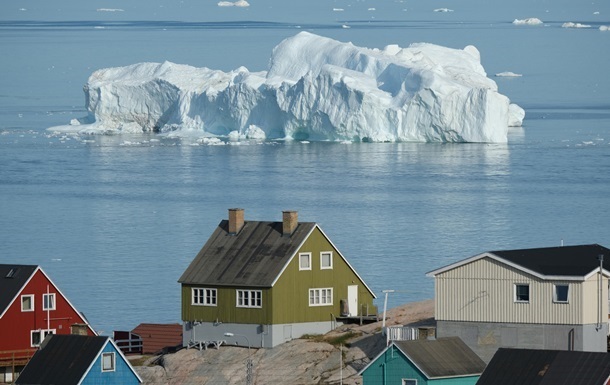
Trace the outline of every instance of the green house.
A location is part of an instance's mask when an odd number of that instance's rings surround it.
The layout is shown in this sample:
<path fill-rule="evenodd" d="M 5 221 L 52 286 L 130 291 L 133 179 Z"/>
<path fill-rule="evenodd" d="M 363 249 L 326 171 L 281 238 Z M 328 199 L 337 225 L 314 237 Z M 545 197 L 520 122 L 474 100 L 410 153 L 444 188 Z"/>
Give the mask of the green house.
<path fill-rule="evenodd" d="M 485 368 L 485 364 L 459 337 L 447 337 L 430 340 L 395 341 L 370 362 L 359 374 L 363 377 L 363 385 L 422 385 L 426 384 L 445 385 L 475 385 Z"/>
<path fill-rule="evenodd" d="M 212 235 L 179 279 L 181 286 L 183 333 L 183 342 L 185 346 L 198 344 L 202 346 L 223 342 L 268 348 L 307 334 L 323 334 L 335 328 L 344 320 L 353 317 L 376 315 L 376 309 L 373 304 L 374 294 L 317 224 L 310 222 L 298 222 L 298 213 L 294 211 L 283 211 L 282 222 L 245 221 L 243 209 L 229 209 L 229 220 L 222 220 Z"/>

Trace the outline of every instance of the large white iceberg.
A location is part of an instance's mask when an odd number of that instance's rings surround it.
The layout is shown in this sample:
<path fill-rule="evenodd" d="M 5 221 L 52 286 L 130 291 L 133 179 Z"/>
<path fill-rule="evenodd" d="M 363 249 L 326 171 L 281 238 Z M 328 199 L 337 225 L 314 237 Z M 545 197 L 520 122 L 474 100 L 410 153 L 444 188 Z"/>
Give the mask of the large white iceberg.
<path fill-rule="evenodd" d="M 171 63 L 143 63 L 94 71 L 84 88 L 88 116 L 66 126 L 52 127 L 51 130 L 89 133 L 154 132 L 185 135 L 249 137 L 279 139 L 355 141 L 507 142 L 508 125 L 521 125 L 525 112 L 498 92 L 496 83 L 488 78 L 481 64 L 478 50 L 473 45 L 460 50 L 422 43 L 414 44 L 405 49 L 392 44 L 382 50 L 363 48 L 304 32 L 280 42 L 274 49 L 267 72 L 250 72 L 244 67 L 228 72 Z"/>

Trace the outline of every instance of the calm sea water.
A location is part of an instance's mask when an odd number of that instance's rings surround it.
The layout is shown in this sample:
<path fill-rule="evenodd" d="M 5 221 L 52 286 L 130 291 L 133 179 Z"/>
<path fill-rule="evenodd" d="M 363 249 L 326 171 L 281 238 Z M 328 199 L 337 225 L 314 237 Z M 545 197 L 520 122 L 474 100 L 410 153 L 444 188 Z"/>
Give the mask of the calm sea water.
<path fill-rule="evenodd" d="M 558 6 L 543 1 L 496 10 L 477 1 L 432 5 L 427 2 L 313 2 L 315 7 L 298 6 L 299 17 L 283 3 L 268 0 L 244 9 L 228 9 L 186 1 L 179 4 L 134 2 L 122 11 L 101 12 L 83 3 L 65 2 L 65 7 L 7 1 L 0 4 L 0 74 L 0 263 L 40 264 L 94 327 L 104 333 L 134 327 L 141 322 L 180 322 L 179 277 L 230 207 L 244 207 L 247 220 L 280 220 L 282 210 L 299 210 L 299 220 L 317 222 L 382 300 L 381 290 L 392 289 L 389 306 L 433 297 L 433 280 L 424 276 L 427 271 L 487 250 L 587 243 L 610 245 L 610 81 L 606 71 L 610 56 L 610 32 L 600 32 L 596 26 L 609 24 L 610 7 L 607 3 L 582 5 L 565 0 Z M 509 70 L 524 75 L 519 78 L 495 78 L 501 91 L 527 110 L 524 128 L 511 131 L 508 144 L 332 143 L 257 143 L 204 147 L 190 140 L 169 139 L 150 135 L 128 136 L 57 136 L 44 129 L 85 115 L 82 87 L 90 73 L 99 68 L 162 60 L 226 70 L 243 65 L 254 71 L 264 69 L 275 44 L 303 29 L 359 45 L 375 47 L 424 41 L 459 48 L 472 43 L 479 49 L 488 75 Z M 547 25 L 538 27 L 515 27 L 512 19 L 539 16 Z M 560 28 L 565 21 L 593 24 L 592 28 L 579 30 Z M 454 12 L 432 12 L 439 7 L 454 7 Z"/>

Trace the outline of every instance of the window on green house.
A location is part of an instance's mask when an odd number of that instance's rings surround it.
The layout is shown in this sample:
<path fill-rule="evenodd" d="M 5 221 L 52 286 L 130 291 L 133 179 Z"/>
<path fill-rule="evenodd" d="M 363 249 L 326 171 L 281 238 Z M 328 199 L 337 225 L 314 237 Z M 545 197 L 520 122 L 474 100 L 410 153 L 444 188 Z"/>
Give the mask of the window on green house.
<path fill-rule="evenodd" d="M 213 306 L 217 306 L 217 289 L 205 288 L 192 288 L 192 305 Z"/>
<path fill-rule="evenodd" d="M 311 253 L 300 253 L 299 256 L 299 270 L 311 270 Z"/>
<path fill-rule="evenodd" d="M 333 288 L 317 288 L 315 289 L 309 289 L 309 306 L 328 306 L 333 304 Z"/>
<path fill-rule="evenodd" d="M 262 291 L 258 290 L 236 290 L 237 302 L 237 307 L 256 308 L 262 308 Z"/>
<path fill-rule="evenodd" d="M 333 267 L 332 252 L 321 252 L 320 255 L 320 265 L 321 269 L 332 269 Z"/>

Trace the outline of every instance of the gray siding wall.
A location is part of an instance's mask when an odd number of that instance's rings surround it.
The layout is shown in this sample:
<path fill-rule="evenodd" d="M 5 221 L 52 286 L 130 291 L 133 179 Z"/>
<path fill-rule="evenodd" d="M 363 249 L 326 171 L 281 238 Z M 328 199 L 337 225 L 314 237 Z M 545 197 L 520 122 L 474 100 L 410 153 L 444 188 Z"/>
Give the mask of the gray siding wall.
<path fill-rule="evenodd" d="M 254 348 L 271 348 L 283 343 L 303 336 L 307 334 L 325 334 L 342 324 L 334 321 L 326 321 L 324 322 L 315 322 L 288 324 L 264 325 L 224 323 L 218 324 L 205 322 L 194 324 L 187 322 L 183 324 L 183 346 L 188 346 L 191 341 L 201 342 L 224 341 L 224 344 L 235 345 Z M 225 332 L 235 333 L 233 337 L 224 336 Z"/>
<path fill-rule="evenodd" d="M 478 355 L 487 363 L 491 360 L 497 349 L 501 347 L 517 348 L 561 350 L 569 350 L 571 346 L 578 351 L 607 352 L 608 323 L 603 323 L 601 329 L 597 330 L 596 324 L 578 325 L 553 325 L 509 323 L 462 322 L 443 321 L 437 321 L 437 338 L 453 336 L 458 336 Z"/>

